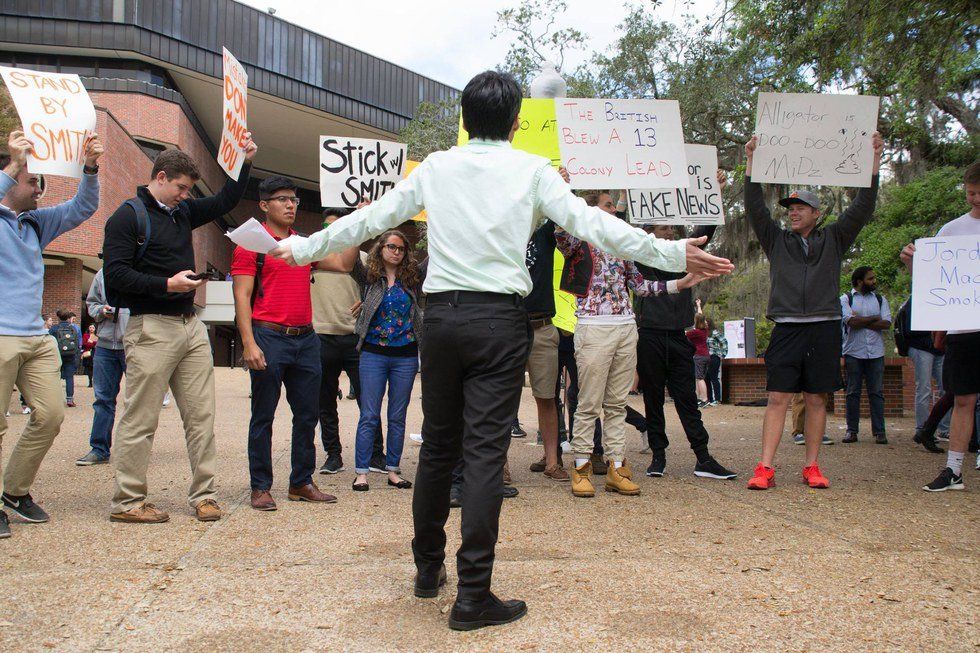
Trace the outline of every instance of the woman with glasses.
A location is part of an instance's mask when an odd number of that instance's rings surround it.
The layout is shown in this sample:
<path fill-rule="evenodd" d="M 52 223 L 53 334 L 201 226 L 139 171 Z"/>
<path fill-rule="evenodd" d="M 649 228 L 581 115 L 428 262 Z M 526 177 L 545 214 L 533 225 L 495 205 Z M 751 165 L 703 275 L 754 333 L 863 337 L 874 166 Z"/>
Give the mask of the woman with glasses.
<path fill-rule="evenodd" d="M 399 230 L 389 230 L 381 236 L 370 252 L 365 266 L 356 265 L 352 274 L 364 287 L 363 300 L 354 331 L 359 336 L 360 361 L 359 366 L 361 411 L 355 441 L 355 470 L 357 475 L 352 486 L 354 491 L 368 491 L 367 479 L 374 435 L 380 425 L 382 400 L 388 387 L 386 469 L 388 473 L 388 485 L 401 489 L 412 488 L 412 483 L 401 478 L 400 462 L 404 441 L 406 414 L 418 369 L 418 356 L 421 333 L 422 313 L 418 303 L 419 270 L 405 236 Z"/>

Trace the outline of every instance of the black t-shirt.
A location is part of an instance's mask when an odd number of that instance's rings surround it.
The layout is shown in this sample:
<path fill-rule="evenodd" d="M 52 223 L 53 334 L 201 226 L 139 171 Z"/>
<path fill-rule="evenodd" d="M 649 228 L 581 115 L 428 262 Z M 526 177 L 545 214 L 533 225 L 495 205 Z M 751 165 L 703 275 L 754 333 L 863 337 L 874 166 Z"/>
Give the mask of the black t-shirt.
<path fill-rule="evenodd" d="M 556 245 L 555 236 L 555 224 L 548 220 L 533 233 L 526 250 L 526 263 L 532 283 L 532 289 L 525 299 L 525 306 L 529 315 L 533 317 L 554 317 L 556 311 L 555 306 L 553 281 L 554 271 L 554 253 Z"/>

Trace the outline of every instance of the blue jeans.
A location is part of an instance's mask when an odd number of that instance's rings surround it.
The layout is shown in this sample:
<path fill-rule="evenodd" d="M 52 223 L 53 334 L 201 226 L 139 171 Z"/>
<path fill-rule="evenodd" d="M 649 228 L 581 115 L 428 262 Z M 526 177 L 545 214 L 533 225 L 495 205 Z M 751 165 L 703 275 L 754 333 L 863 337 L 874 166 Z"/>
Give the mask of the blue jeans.
<path fill-rule="evenodd" d="M 103 458 L 108 458 L 110 453 L 117 398 L 122 377 L 126 369 L 125 351 L 108 349 L 96 346 L 93 353 L 93 383 L 95 396 L 93 421 L 90 436 L 90 446 L 93 452 Z"/>
<path fill-rule="evenodd" d="M 940 396 L 943 392 L 942 373 L 944 356 L 914 348 L 909 348 L 908 356 L 913 361 L 915 384 L 915 408 L 916 428 L 921 429 L 931 410 L 933 403 L 932 383 L 934 379 Z M 949 429 L 950 412 L 940 422 L 939 429 L 940 433 L 948 433 Z"/>
<path fill-rule="evenodd" d="M 272 426 L 283 386 L 286 390 L 286 397 L 293 416 L 292 427 L 290 487 L 301 487 L 311 483 L 316 461 L 315 430 L 318 419 L 318 399 L 321 377 L 319 340 L 315 332 L 297 336 L 287 336 L 271 329 L 256 326 L 253 330 L 255 341 L 264 354 L 266 362 L 266 370 L 250 370 L 252 395 L 248 439 L 249 472 L 252 490 L 270 490 L 273 482 L 272 457 Z"/>
<path fill-rule="evenodd" d="M 72 401 L 74 396 L 74 376 L 77 369 L 77 357 L 73 356 L 69 358 L 62 358 L 61 377 L 65 382 L 66 390 L 66 401 Z"/>
<path fill-rule="evenodd" d="M 866 382 L 869 400 L 873 434 L 885 434 L 883 386 L 884 366 L 884 358 L 862 359 L 851 356 L 845 355 L 845 364 L 847 376 L 846 397 L 846 413 L 847 431 L 855 433 L 859 433 L 860 408 L 862 383 Z"/>
<path fill-rule="evenodd" d="M 406 414 L 419 365 L 417 357 L 393 357 L 362 351 L 359 364 L 361 409 L 355 443 L 355 471 L 359 474 L 368 474 L 375 432 L 380 428 L 382 399 L 388 386 L 386 469 L 400 474 L 400 461 L 404 443 Z"/>

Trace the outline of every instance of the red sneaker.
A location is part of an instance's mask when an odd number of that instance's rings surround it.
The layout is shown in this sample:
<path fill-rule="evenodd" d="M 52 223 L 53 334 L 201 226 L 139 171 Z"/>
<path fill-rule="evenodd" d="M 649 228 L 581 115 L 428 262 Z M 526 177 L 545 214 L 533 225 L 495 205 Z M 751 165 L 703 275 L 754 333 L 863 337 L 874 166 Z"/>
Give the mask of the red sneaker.
<path fill-rule="evenodd" d="M 821 472 L 817 464 L 816 463 L 802 469 L 803 480 L 812 488 L 824 489 L 829 488 L 829 481 Z"/>
<path fill-rule="evenodd" d="M 765 490 L 775 486 L 775 471 L 773 468 L 764 466 L 761 462 L 756 466 L 752 479 L 748 483 L 748 489 L 757 490 Z"/>

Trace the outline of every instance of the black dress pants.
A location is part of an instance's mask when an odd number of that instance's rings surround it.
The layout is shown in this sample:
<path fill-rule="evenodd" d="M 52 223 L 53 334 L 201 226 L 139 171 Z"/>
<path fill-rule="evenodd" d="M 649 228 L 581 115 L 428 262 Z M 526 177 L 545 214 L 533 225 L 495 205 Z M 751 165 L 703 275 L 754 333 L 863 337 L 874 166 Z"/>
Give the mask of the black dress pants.
<path fill-rule="evenodd" d="M 423 418 L 421 446 L 413 498 L 414 539 L 411 546 L 419 573 L 433 576 L 445 559 L 445 524 L 450 511 L 450 489 L 453 469 L 462 455 L 465 466 L 461 498 L 461 545 L 457 553 L 458 599 L 483 600 L 490 590 L 503 490 L 503 469 L 511 439 L 510 426 L 519 406 L 532 333 L 522 301 L 516 295 L 458 292 L 429 294 L 424 322 L 421 355 Z"/>
<path fill-rule="evenodd" d="M 654 453 L 663 453 L 669 444 L 665 430 L 664 403 L 664 389 L 669 392 L 692 449 L 700 461 L 708 455 L 708 444 L 709 436 L 704 426 L 698 406 L 695 388 L 694 347 L 686 337 L 683 331 L 658 330 L 641 327 L 638 331 L 638 369 L 643 393 L 646 416 L 648 442 Z"/>
<path fill-rule="evenodd" d="M 328 456 L 341 456 L 342 450 L 339 434 L 338 400 L 339 378 L 342 371 L 348 375 L 359 407 L 360 400 L 359 353 L 357 349 L 358 336 L 354 334 L 346 335 L 319 334 L 320 346 L 321 378 L 319 394 L 319 419 L 323 447 Z M 379 426 L 375 436 L 373 445 L 372 460 L 384 459 L 382 432 Z"/>

